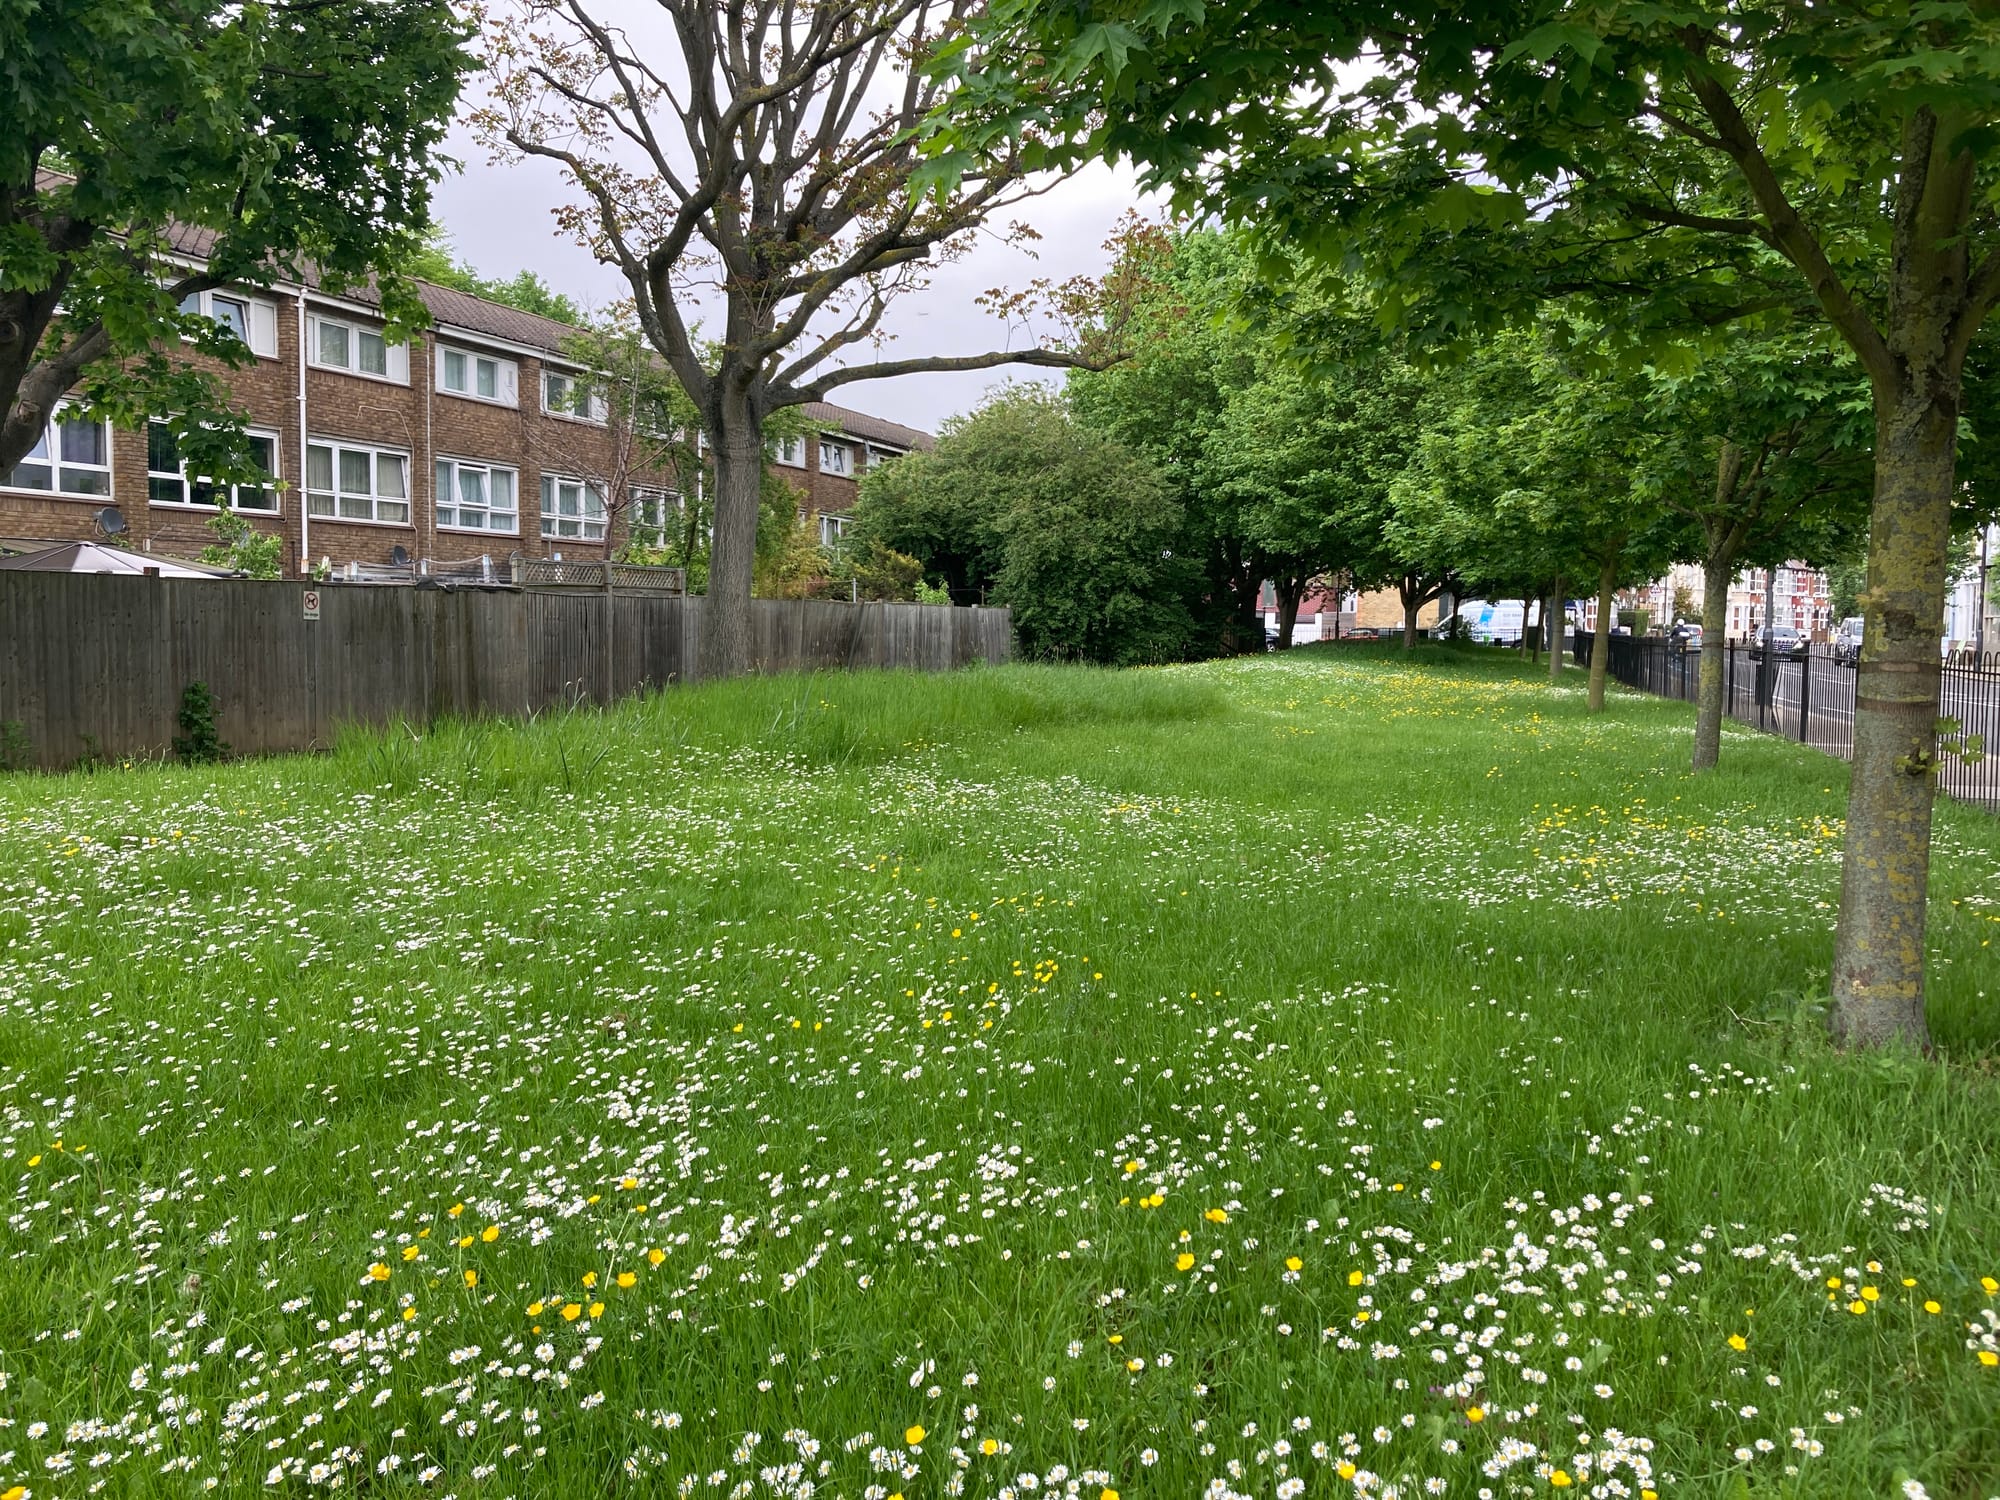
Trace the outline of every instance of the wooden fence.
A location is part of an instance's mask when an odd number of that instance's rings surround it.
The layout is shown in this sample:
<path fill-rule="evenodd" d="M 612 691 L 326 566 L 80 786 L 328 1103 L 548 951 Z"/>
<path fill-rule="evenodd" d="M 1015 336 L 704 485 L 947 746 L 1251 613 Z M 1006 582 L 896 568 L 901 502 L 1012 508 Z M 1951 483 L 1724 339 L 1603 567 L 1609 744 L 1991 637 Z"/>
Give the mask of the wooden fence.
<path fill-rule="evenodd" d="M 240 754 L 326 747 L 343 723 L 424 723 L 446 716 L 514 715 L 580 699 L 602 702 L 694 676 L 704 599 L 598 590 L 429 588 L 0 571 L 0 728 L 17 724 L 33 763 L 56 769 L 88 756 L 158 755 L 170 745 L 184 687 L 203 680 L 216 698 L 221 736 Z M 754 670 L 885 668 L 937 671 L 1008 658 L 1013 635 L 1007 609 L 759 599 L 752 604 Z"/>

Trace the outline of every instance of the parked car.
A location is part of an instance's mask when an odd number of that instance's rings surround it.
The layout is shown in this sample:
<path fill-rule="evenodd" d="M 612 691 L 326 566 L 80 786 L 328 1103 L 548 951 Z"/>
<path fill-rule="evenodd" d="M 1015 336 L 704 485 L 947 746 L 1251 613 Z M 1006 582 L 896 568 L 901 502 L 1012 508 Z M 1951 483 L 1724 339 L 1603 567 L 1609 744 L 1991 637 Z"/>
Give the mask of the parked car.
<path fill-rule="evenodd" d="M 1839 622 L 1832 644 L 1832 655 L 1835 662 L 1847 666 L 1857 666 L 1863 640 L 1863 617 L 1850 617 Z"/>
<path fill-rule="evenodd" d="M 1788 626 L 1770 626 L 1753 639 L 1750 652 L 1753 659 L 1761 659 L 1768 650 L 1773 656 L 1802 660 L 1807 654 L 1807 643 L 1797 630 Z"/>
<path fill-rule="evenodd" d="M 1697 623 L 1682 621 L 1673 625 L 1669 631 L 1667 637 L 1671 650 L 1687 652 L 1699 652 L 1702 646 L 1703 636 L 1703 627 Z"/>

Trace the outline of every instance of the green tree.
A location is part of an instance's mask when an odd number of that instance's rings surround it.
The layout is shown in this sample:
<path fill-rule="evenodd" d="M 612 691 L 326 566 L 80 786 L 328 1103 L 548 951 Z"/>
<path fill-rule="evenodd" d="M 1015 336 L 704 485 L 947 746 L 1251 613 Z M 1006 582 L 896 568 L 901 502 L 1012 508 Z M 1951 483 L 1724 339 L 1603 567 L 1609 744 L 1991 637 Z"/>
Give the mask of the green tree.
<path fill-rule="evenodd" d="M 921 65 L 939 51 L 963 52 L 973 0 L 813 0 L 780 6 L 660 0 L 656 46 L 624 26 L 610 2 L 523 3 L 496 12 L 486 34 L 494 103 L 477 115 L 485 139 L 505 152 L 554 162 L 582 197 L 563 219 L 580 241 L 626 277 L 643 333 L 694 402 L 711 451 L 715 512 L 699 675 L 734 676 L 749 667 L 750 612 L 767 424 L 773 413 L 819 401 L 851 382 L 932 371 L 988 369 L 1018 363 L 1064 368 L 1087 361 L 1089 295 L 1048 288 L 1058 326 L 1044 346 L 1017 336 L 1029 307 L 1019 296 L 996 304 L 1017 330 L 1015 348 L 957 355 L 874 358 L 888 306 L 927 285 L 927 267 L 962 253 L 977 235 L 1026 236 L 1030 229 L 1001 227 L 1005 213 L 1038 192 L 1014 147 L 965 155 L 953 186 L 919 194 L 910 189 L 924 163 L 916 130 L 941 102 L 943 87 Z M 700 343 L 691 317 L 706 294 L 720 307 L 721 338 Z"/>
<path fill-rule="evenodd" d="M 1669 508 L 1693 521 L 1700 538 L 1690 558 L 1703 566 L 1702 645 L 1691 765 L 1698 773 L 1718 765 L 1725 706 L 1727 597 L 1731 582 L 1744 566 L 1773 567 L 1795 558 L 1825 565 L 1865 544 L 1871 438 L 1868 393 L 1850 356 L 1819 334 L 1784 328 L 1766 334 L 1745 329 L 1686 373 L 1649 372 L 1649 419 L 1663 436 L 1663 497 Z"/>
<path fill-rule="evenodd" d="M 1229 11 L 1108 1 L 1000 0 L 982 19 L 988 67 L 961 73 L 959 151 L 1014 132 L 1054 162 L 1080 150 L 1136 157 L 1190 201 L 1259 223 L 1288 246 L 1364 265 L 1385 311 L 1433 341 L 1458 343 L 1487 319 L 1530 311 L 1553 293 L 1617 300 L 1619 332 L 1640 344 L 1687 335 L 1689 308 L 1717 323 L 1779 305 L 1811 304 L 1848 345 L 1869 385 L 1875 433 L 1869 559 L 1831 1019 L 1836 1036 L 1861 1045 L 1927 1044 L 1923 976 L 1941 634 L 1966 355 L 2000 295 L 2000 16 L 1969 0 L 1806 7 L 1770 0 L 1549 5 L 1366 3 L 1314 10 L 1261 0 Z M 944 150 L 934 169 L 947 180 L 957 162 Z"/>
<path fill-rule="evenodd" d="M 281 575 L 283 539 L 280 535 L 261 532 L 235 509 L 225 506 L 207 522 L 207 528 L 217 541 L 203 548 L 200 561 L 234 569 L 256 579 L 275 579 Z"/>
<path fill-rule="evenodd" d="M 209 288 L 302 279 L 308 267 L 330 289 L 370 280 L 392 321 L 414 327 L 425 316 L 403 269 L 420 247 L 441 162 L 436 152 L 471 58 L 462 48 L 469 31 L 447 0 L 284 0 L 248 6 L 215 0 L 44 0 L 0 8 L 0 309 L 0 476 L 38 442 L 56 403 L 74 388 L 95 413 L 129 424 L 169 410 L 185 417 L 184 453 L 203 472 L 227 479 L 254 473 L 252 453 L 222 381 L 181 357 L 182 343 L 234 366 L 248 362 L 249 352 L 228 329 L 181 309 L 184 298 Z M 195 243 L 205 262 L 192 269 L 175 255 Z"/>
<path fill-rule="evenodd" d="M 1172 552 L 1184 518 L 1154 466 L 1115 439 L 1074 422 L 1062 398 L 1030 386 L 1002 392 L 971 415 L 948 422 L 934 453 L 910 455 L 862 483 L 855 536 L 922 558 L 933 569 L 941 558 L 957 571 L 946 574 L 960 588 L 986 588 L 990 602 L 1010 606 L 1025 655 L 1119 665 L 1182 659 L 1199 650 L 1200 634 L 1185 601 L 1198 590 L 1199 564 Z M 950 550 L 939 548 L 940 518 L 949 518 Z"/>
<path fill-rule="evenodd" d="M 1592 580 L 1598 593 L 1597 632 L 1590 664 L 1588 700 L 1592 713 L 1604 710 L 1613 596 L 1618 587 L 1656 575 L 1676 548 L 1676 530 L 1660 504 L 1660 434 L 1641 381 L 1626 373 L 1577 363 L 1553 342 L 1564 326 L 1554 321 L 1537 330 L 1503 332 L 1438 379 L 1423 411 L 1424 432 L 1414 458 L 1391 488 L 1396 512 L 1386 529 L 1388 544 L 1408 565 L 1459 578 L 1467 586 L 1554 600 L 1545 619 L 1559 613 L 1563 579 Z"/>
<path fill-rule="evenodd" d="M 1307 303 L 1262 294 L 1244 243 L 1213 232 L 1133 235 L 1119 269 L 1138 287 L 1124 331 L 1130 358 L 1104 371 L 1072 373 L 1067 388 L 1078 419 L 1120 439 L 1152 460 L 1184 514 L 1183 553 L 1204 560 L 1208 610 L 1221 649 L 1263 648 L 1256 612 L 1263 583 L 1273 585 L 1279 616 L 1278 646 L 1288 648 L 1302 597 L 1315 582 L 1337 575 L 1359 587 L 1371 587 L 1401 571 L 1381 554 L 1388 482 L 1404 462 L 1415 435 L 1413 402 L 1422 384 L 1389 344 L 1317 289 L 1304 287 Z"/>

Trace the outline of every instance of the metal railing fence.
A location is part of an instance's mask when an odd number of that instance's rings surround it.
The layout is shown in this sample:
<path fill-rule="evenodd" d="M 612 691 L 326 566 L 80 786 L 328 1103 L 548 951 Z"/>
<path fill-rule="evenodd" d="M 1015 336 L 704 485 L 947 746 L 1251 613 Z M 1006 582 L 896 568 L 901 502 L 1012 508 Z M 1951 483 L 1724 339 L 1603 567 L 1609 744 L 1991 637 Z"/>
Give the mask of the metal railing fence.
<path fill-rule="evenodd" d="M 1845 760 L 1852 757 L 1856 670 L 1820 650 L 1798 657 L 1764 651 L 1732 641 L 1724 646 L 1725 714 L 1735 721 L 1787 737 Z M 1958 722 L 1962 735 L 1983 737 L 1988 756 L 1972 764 L 1947 754 L 1939 772 L 1939 787 L 1956 799 L 2000 814 L 2000 659 L 1990 656 L 1979 662 L 1965 656 L 1942 665 L 1940 717 Z M 1613 636 L 1608 671 L 1617 681 L 1639 690 L 1692 703 L 1697 698 L 1700 650 L 1683 650 L 1665 639 Z M 1588 634 L 1576 637 L 1576 660 L 1588 666 L 1593 641 Z"/>

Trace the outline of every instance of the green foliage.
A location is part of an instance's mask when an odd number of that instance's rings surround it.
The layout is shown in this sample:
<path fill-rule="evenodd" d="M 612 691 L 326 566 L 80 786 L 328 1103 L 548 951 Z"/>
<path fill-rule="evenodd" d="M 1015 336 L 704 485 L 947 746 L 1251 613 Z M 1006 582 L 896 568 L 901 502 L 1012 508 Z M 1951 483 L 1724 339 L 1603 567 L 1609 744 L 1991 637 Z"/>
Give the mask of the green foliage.
<path fill-rule="evenodd" d="M 200 561 L 234 569 L 256 579 L 276 579 L 281 573 L 283 538 L 280 534 L 262 532 L 236 510 L 225 507 L 207 521 L 207 528 L 218 540 L 202 550 Z"/>
<path fill-rule="evenodd" d="M 1385 339 L 1316 287 L 1294 287 L 1297 295 L 1269 296 L 1257 283 L 1253 261 L 1241 239 L 1209 232 L 1135 237 L 1117 273 L 1139 289 L 1126 330 L 1134 357 L 1105 371 L 1072 374 L 1067 388 L 1079 421 L 1116 437 L 1152 460 L 1185 516 L 1179 553 L 1201 559 L 1206 577 L 1193 608 L 1219 648 L 1263 649 L 1263 633 L 1253 614 L 1265 580 L 1295 595 L 1315 579 L 1339 575 L 1352 586 L 1370 588 L 1404 571 L 1382 545 L 1390 481 L 1409 458 L 1422 379 Z"/>
<path fill-rule="evenodd" d="M 177 716 L 178 732 L 172 739 L 173 753 L 187 765 L 218 763 L 229 755 L 229 745 L 220 739 L 216 721 L 216 707 L 206 682 L 194 681 L 185 687 Z"/>
<path fill-rule="evenodd" d="M 944 599 L 924 599 L 923 565 L 918 559 L 882 544 L 879 540 L 873 540 L 864 548 L 846 542 L 831 556 L 831 596 L 864 600 L 949 603 L 949 591 L 944 589 Z"/>
<path fill-rule="evenodd" d="M 818 597 L 827 593 L 831 582 L 830 560 L 819 541 L 817 511 L 799 509 L 795 492 L 788 483 L 767 477 L 765 504 L 760 514 L 760 531 L 753 578 L 753 594 L 759 597 L 793 599 Z"/>
<path fill-rule="evenodd" d="M 12 772 L 25 770 L 33 764 L 33 748 L 20 719 L 0 720 L 0 771 Z"/>
<path fill-rule="evenodd" d="M 961 592 L 987 588 L 989 602 L 1010 605 L 1023 651 L 1035 657 L 1121 664 L 1181 659 L 1199 649 L 1199 634 L 1185 602 L 1195 590 L 1198 565 L 1173 553 L 1184 515 L 1151 464 L 1114 439 L 1073 422 L 1063 402 L 1036 387 L 1003 391 L 976 412 L 948 424 L 935 453 L 916 453 L 863 480 L 851 545 L 882 545 L 906 553 Z"/>
<path fill-rule="evenodd" d="M 216 436 L 189 458 L 219 480 L 250 471 L 251 453 L 221 379 L 184 363 L 180 340 L 229 364 L 245 364 L 250 354 L 228 331 L 178 307 L 191 290 L 314 276 L 331 290 L 369 282 L 394 326 L 417 327 L 425 317 L 403 268 L 419 249 L 442 159 L 437 153 L 470 58 L 463 48 L 470 29 L 445 0 L 384 5 L 360 0 L 277 6 L 224 4 L 221 0 L 43 0 L 0 8 L 0 119 L 0 328 L 0 472 L 10 472 L 57 396 L 74 387 L 97 413 L 130 425 L 165 410 Z M 207 269 L 191 272 L 164 257 L 189 230 L 209 235 Z"/>
<path fill-rule="evenodd" d="M 913 601 L 922 604 L 945 606 L 953 603 L 950 591 L 945 585 L 932 585 L 919 576 L 913 585 Z"/>

